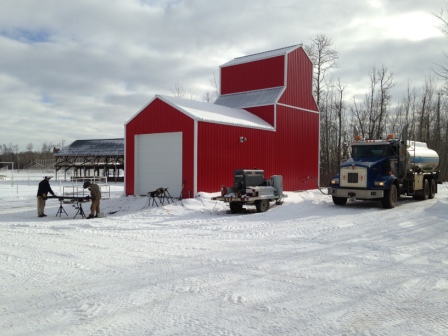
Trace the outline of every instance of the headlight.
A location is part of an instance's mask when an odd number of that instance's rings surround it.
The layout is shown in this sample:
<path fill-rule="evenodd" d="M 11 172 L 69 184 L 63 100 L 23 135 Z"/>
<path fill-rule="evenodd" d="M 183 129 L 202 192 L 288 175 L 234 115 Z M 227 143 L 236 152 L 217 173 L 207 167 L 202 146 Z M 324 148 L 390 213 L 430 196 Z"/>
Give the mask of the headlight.
<path fill-rule="evenodd" d="M 386 184 L 385 183 L 384 181 L 375 181 L 374 184 L 374 186 L 378 186 L 382 187 Z"/>
<path fill-rule="evenodd" d="M 338 185 L 340 181 L 339 178 L 335 178 L 331 180 L 331 185 Z"/>

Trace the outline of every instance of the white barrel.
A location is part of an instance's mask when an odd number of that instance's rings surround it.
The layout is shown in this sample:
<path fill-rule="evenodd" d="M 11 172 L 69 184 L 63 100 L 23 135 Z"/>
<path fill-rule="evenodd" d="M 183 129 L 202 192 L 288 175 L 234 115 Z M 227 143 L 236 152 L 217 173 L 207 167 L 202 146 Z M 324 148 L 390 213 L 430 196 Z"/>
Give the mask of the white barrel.
<path fill-rule="evenodd" d="M 408 146 L 407 150 L 410 156 L 410 160 L 411 164 L 419 167 L 423 170 L 430 171 L 436 170 L 439 165 L 439 156 L 435 151 L 428 148 L 426 143 L 409 140 L 408 142 Z"/>

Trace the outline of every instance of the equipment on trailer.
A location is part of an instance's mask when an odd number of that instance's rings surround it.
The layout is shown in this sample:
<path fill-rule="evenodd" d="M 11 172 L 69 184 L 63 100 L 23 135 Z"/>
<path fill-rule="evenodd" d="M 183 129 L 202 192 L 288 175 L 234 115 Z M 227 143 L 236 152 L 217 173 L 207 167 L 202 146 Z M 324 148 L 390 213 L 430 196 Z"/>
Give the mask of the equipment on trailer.
<path fill-rule="evenodd" d="M 328 191 L 336 205 L 345 205 L 348 199 L 353 200 L 380 200 L 384 208 L 393 208 L 397 205 L 398 197 L 402 195 L 412 196 L 416 199 L 426 200 L 434 198 L 437 191 L 437 184 L 442 184 L 439 180 L 440 171 L 436 171 L 439 164 L 439 156 L 434 150 L 428 149 L 426 143 L 411 140 L 407 140 L 407 134 L 408 124 L 402 130 L 402 139 L 395 138 L 392 134 L 385 139 L 369 140 L 356 136 L 352 146 L 351 158 L 340 165 L 340 171 L 331 181 Z"/>
<path fill-rule="evenodd" d="M 287 198 L 287 195 L 283 194 L 283 180 L 281 175 L 274 175 L 268 180 L 264 178 L 264 170 L 234 170 L 234 187 L 221 186 L 221 196 L 211 198 L 211 199 L 229 203 L 231 213 L 241 213 L 244 205 L 255 205 L 257 212 L 266 212 L 270 207 L 270 202 L 274 201 L 279 205 L 283 203 L 283 198 Z"/>

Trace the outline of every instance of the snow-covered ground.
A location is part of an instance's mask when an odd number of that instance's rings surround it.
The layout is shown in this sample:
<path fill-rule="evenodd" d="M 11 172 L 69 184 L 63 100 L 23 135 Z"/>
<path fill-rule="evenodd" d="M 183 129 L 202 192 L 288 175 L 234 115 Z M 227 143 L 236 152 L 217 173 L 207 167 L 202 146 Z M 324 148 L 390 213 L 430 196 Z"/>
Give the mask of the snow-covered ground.
<path fill-rule="evenodd" d="M 228 214 L 226 204 L 212 201 L 209 194 L 160 207 L 149 206 L 147 197 L 123 196 L 123 185 L 111 183 L 110 199 L 102 200 L 101 207 L 107 217 L 89 220 L 74 215 L 78 212 L 71 204 L 63 204 L 68 215 L 56 216 L 60 205 L 57 200 L 47 200 L 46 218 L 37 218 L 36 203 L 37 181 L 16 177 L 16 181 L 0 181 L 0 335 L 263 335 L 448 335 L 448 188 L 441 184 L 435 199 L 425 201 L 401 200 L 397 208 L 385 211 L 378 202 L 355 202 L 339 208 L 321 191 L 289 192 L 283 206 L 273 206 L 267 213 Z M 65 183 L 51 180 L 52 189 L 59 195 Z"/>

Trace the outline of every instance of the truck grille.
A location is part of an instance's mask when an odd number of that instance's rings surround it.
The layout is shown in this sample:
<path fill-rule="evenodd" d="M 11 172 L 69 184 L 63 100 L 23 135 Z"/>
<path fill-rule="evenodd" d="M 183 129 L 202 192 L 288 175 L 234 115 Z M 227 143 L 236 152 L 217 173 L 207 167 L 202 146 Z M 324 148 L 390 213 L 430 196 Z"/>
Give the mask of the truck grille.
<path fill-rule="evenodd" d="M 350 166 L 342 167 L 340 171 L 340 187 L 357 188 L 367 188 L 367 169 L 364 167 L 354 166 Z"/>
<path fill-rule="evenodd" d="M 358 183 L 358 173 L 348 173 L 348 183 Z"/>

